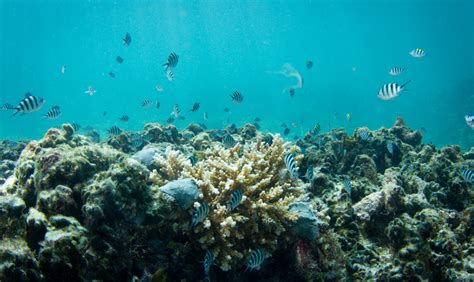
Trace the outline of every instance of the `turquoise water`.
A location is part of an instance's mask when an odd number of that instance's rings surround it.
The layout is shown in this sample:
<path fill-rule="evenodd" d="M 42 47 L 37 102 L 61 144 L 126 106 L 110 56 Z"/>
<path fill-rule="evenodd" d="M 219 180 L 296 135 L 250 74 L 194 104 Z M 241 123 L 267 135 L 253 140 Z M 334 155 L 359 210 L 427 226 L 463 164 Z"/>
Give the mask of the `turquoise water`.
<path fill-rule="evenodd" d="M 205 123 L 209 127 L 221 128 L 231 122 L 241 125 L 260 116 L 262 129 L 281 133 L 280 123 L 287 123 L 291 129 L 289 137 L 300 136 L 316 123 L 320 123 L 323 131 L 344 125 L 351 133 L 355 127 L 367 126 L 371 129 L 391 126 L 397 116 L 402 116 L 411 128 L 426 128 L 424 141 L 439 145 L 455 143 L 469 149 L 474 143 L 473 131 L 464 123 L 464 114 L 474 115 L 474 1 L 358 1 L 357 5 L 350 1 L 58 1 L 3 1 L 0 6 L 0 103 L 17 104 L 28 91 L 47 100 L 41 111 L 11 118 L 12 111 L 0 111 L 0 139 L 40 138 L 48 128 L 67 122 L 94 127 L 105 136 L 105 129 L 115 125 L 127 130 L 140 130 L 145 122 L 166 122 L 174 104 L 178 104 L 186 118 L 175 123 L 181 129 L 191 122 Z M 300 72 L 304 79 L 304 87 L 296 89 L 294 98 L 282 90 L 295 83 L 295 79 L 271 73 L 279 70 L 288 62 Z M 403 83 L 409 79 L 413 80 L 400 96 L 390 101 L 379 100 L 376 96 L 381 86 L 389 82 Z M 162 65 L 172 51 L 180 56 L 173 82 L 166 79 Z M 62 116 L 56 120 L 46 120 L 41 117 L 54 105 L 61 106 Z M 229 96 L 236 89 L 245 96 L 241 105 L 232 105 Z M 144 99 L 159 100 L 162 107 L 145 109 L 140 105 Z M 413 58 L 407 53 L 418 46 L 428 54 L 423 58 Z M 407 70 L 398 77 L 388 75 L 389 69 L 396 66 L 403 67 Z M 127 31 L 133 37 L 130 47 L 123 46 L 122 39 Z M 196 113 L 188 113 L 194 102 L 201 102 L 201 109 Z M 89 85 L 98 91 L 93 97 L 83 93 Z M 130 121 L 124 124 L 117 120 L 121 115 L 129 115 Z M 305 65 L 308 59 L 315 63 L 309 71 Z M 164 92 L 157 92 L 154 87 L 159 84 L 163 86 Z M 122 65 L 114 59 L 119 55 L 125 59 Z M 203 111 L 208 112 L 209 120 L 203 121 Z M 353 117 L 348 125 L 346 118 L 347 112 Z M 110 70 L 116 74 L 115 80 L 108 75 Z M 225 107 L 230 107 L 230 113 L 223 112 Z M 60 71 L 63 64 L 66 68 L 64 74 Z"/>

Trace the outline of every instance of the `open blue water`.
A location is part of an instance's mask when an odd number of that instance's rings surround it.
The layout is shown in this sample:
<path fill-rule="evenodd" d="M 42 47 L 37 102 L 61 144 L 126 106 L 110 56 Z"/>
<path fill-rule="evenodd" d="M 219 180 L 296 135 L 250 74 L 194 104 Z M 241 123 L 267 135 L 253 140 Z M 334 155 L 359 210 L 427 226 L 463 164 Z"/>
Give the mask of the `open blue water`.
<path fill-rule="evenodd" d="M 367 126 L 371 129 L 391 126 L 397 116 L 402 116 L 410 127 L 426 129 L 424 140 L 438 145 L 459 143 L 466 149 L 474 145 L 474 132 L 465 124 L 464 115 L 474 113 L 474 1 L 226 1 L 83 1 L 1 0 L 0 5 L 0 103 L 17 104 L 28 91 L 47 100 L 41 111 L 11 118 L 12 111 L 0 111 L 0 139 L 40 138 L 48 128 L 68 122 L 96 128 L 105 136 L 105 130 L 113 125 L 129 130 L 140 130 L 145 122 L 166 122 L 174 104 L 178 104 L 186 118 L 175 123 L 181 129 L 191 122 L 205 123 L 209 127 L 222 127 L 231 122 L 241 125 L 260 116 L 263 130 L 281 132 L 281 122 L 291 127 L 290 139 L 320 122 L 323 132 L 333 127 L 345 126 L 351 133 L 355 127 Z M 304 79 L 304 86 L 291 98 L 285 88 L 295 83 L 295 79 L 271 73 L 279 70 L 288 62 L 299 71 Z M 403 83 L 410 79 L 407 90 L 394 100 L 382 101 L 376 96 L 382 84 L 390 82 Z M 167 81 L 162 65 L 172 51 L 180 56 L 174 81 Z M 62 116 L 55 121 L 41 118 L 54 105 L 61 106 Z M 241 105 L 232 104 L 229 95 L 236 89 L 245 96 Z M 145 109 L 140 105 L 144 99 L 159 100 L 162 107 Z M 418 46 L 428 54 L 423 58 L 413 58 L 407 53 Z M 399 76 L 390 76 L 387 71 L 394 66 L 405 67 L 405 72 Z M 122 45 L 122 39 L 127 31 L 133 39 L 129 48 Z M 194 102 L 201 102 L 201 108 L 196 114 L 188 112 Z M 89 85 L 98 91 L 93 97 L 83 93 Z M 124 114 L 131 118 L 125 125 L 117 120 Z M 305 65 L 308 59 L 315 63 L 309 71 Z M 156 84 L 163 85 L 164 92 L 155 91 Z M 119 55 L 125 59 L 122 65 L 114 59 Z M 203 111 L 208 112 L 209 120 L 203 121 Z M 348 125 L 346 118 L 347 112 L 353 117 Z M 111 70 L 117 75 L 113 80 L 108 74 Z M 63 64 L 66 68 L 64 74 L 60 71 Z M 229 106 L 230 113 L 223 112 Z"/>

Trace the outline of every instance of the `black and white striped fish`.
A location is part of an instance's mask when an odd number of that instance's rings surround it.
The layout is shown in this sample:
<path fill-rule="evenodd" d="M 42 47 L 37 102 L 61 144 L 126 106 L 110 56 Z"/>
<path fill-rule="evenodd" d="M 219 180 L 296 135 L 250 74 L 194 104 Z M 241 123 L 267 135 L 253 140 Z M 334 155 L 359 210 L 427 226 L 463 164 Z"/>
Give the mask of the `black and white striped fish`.
<path fill-rule="evenodd" d="M 179 56 L 174 52 L 172 52 L 168 57 L 167 62 L 162 65 L 165 67 L 165 70 L 170 70 L 174 69 L 177 65 L 179 60 Z"/>
<path fill-rule="evenodd" d="M 236 189 L 231 195 L 231 197 L 229 201 L 226 205 L 227 209 L 230 211 L 231 211 L 237 207 L 240 203 L 242 199 L 243 193 L 241 189 Z"/>
<path fill-rule="evenodd" d="M 34 112 L 35 112 L 41 109 L 45 102 L 43 98 L 31 95 L 29 92 L 25 94 L 25 98 L 19 102 L 18 106 L 17 107 L 9 108 L 11 110 L 16 110 L 14 114 L 11 115 L 11 118 L 20 112 L 23 114 Z"/>
<path fill-rule="evenodd" d="M 170 113 L 176 118 L 178 118 L 181 112 L 178 104 L 175 104 L 173 107 L 173 111 Z"/>
<path fill-rule="evenodd" d="M 212 251 L 208 250 L 207 250 L 203 261 L 203 265 L 205 277 L 208 277 L 209 275 L 210 268 L 214 263 L 214 255 Z"/>
<path fill-rule="evenodd" d="M 142 107 L 146 108 L 151 106 L 153 102 L 152 101 L 152 100 L 147 99 L 142 102 Z"/>
<path fill-rule="evenodd" d="M 195 112 L 199 110 L 200 106 L 200 103 L 199 102 L 195 102 L 190 110 L 191 112 Z"/>
<path fill-rule="evenodd" d="M 347 178 L 343 180 L 343 184 L 344 188 L 348 194 L 350 198 L 351 196 L 352 188 L 351 181 Z"/>
<path fill-rule="evenodd" d="M 263 136 L 262 140 L 267 146 L 271 146 L 273 143 L 273 136 L 271 134 L 267 134 Z"/>
<path fill-rule="evenodd" d="M 60 117 L 61 113 L 60 107 L 58 106 L 53 106 L 43 117 L 43 118 L 48 119 L 56 119 Z"/>
<path fill-rule="evenodd" d="M 383 100 L 390 100 L 396 98 L 404 89 L 404 87 L 412 80 L 410 80 L 405 83 L 401 85 L 399 85 L 396 83 L 390 83 L 384 84 L 380 90 L 379 91 L 377 97 Z"/>
<path fill-rule="evenodd" d="M 313 166 L 311 165 L 309 165 L 305 174 L 304 178 L 309 182 L 311 182 L 314 176 L 313 170 Z"/>
<path fill-rule="evenodd" d="M 361 140 L 368 141 L 372 140 L 371 139 L 371 137 L 368 131 L 364 129 L 360 130 L 358 134 Z"/>
<path fill-rule="evenodd" d="M 122 129 L 120 129 L 120 128 L 116 126 L 113 126 L 107 130 L 108 134 L 112 136 L 117 136 L 121 134 L 122 133 Z"/>
<path fill-rule="evenodd" d="M 119 119 L 119 121 L 124 122 L 128 122 L 129 121 L 129 117 L 126 115 L 122 115 Z"/>
<path fill-rule="evenodd" d="M 472 183 L 474 183 L 474 172 L 471 170 L 467 168 L 463 168 L 461 171 L 462 178 L 466 181 Z"/>
<path fill-rule="evenodd" d="M 243 96 L 240 92 L 236 91 L 234 91 L 230 96 L 232 100 L 232 102 L 237 103 L 241 103 L 243 100 Z"/>
<path fill-rule="evenodd" d="M 194 227 L 201 222 L 205 220 L 205 219 L 209 213 L 209 207 L 207 203 L 203 202 L 199 207 L 200 208 L 197 208 L 192 217 L 192 221 L 191 226 Z"/>
<path fill-rule="evenodd" d="M 389 74 L 395 76 L 400 75 L 404 70 L 404 68 L 398 67 L 394 67 L 389 70 Z"/>
<path fill-rule="evenodd" d="M 299 174 L 298 173 L 298 168 L 295 160 L 293 154 L 291 154 L 287 153 L 284 158 L 284 162 L 286 166 L 286 167 L 290 173 L 292 178 L 298 178 Z"/>
<path fill-rule="evenodd" d="M 126 36 L 122 39 L 123 41 L 124 46 L 128 47 L 130 44 L 132 39 L 131 38 L 130 34 L 128 32 L 124 35 Z"/>
<path fill-rule="evenodd" d="M 168 80 L 168 81 L 172 81 L 176 78 L 174 78 L 174 74 L 171 70 L 167 70 L 166 72 L 166 76 Z"/>
<path fill-rule="evenodd" d="M 225 148 L 230 148 L 234 147 L 237 143 L 237 141 L 233 138 L 231 134 L 226 134 L 222 139 L 222 144 L 223 144 Z"/>
<path fill-rule="evenodd" d="M 176 120 L 172 117 L 169 117 L 166 121 L 166 123 L 170 124 L 174 122 Z"/>
<path fill-rule="evenodd" d="M 424 57 L 426 55 L 425 51 L 421 48 L 416 48 L 409 52 L 409 53 L 412 57 L 419 58 Z"/>
<path fill-rule="evenodd" d="M 395 148 L 396 147 L 395 143 L 394 143 L 390 141 L 389 141 L 386 146 L 389 153 L 392 155 L 394 154 Z"/>
<path fill-rule="evenodd" d="M 73 127 L 74 131 L 75 132 L 76 132 L 82 127 L 77 123 L 72 123 L 71 126 Z"/>
<path fill-rule="evenodd" d="M 6 110 L 12 109 L 16 108 L 12 105 L 8 103 L 6 103 L 0 107 L 1 110 Z"/>
<path fill-rule="evenodd" d="M 257 249 L 253 251 L 252 251 L 249 258 L 245 271 L 249 270 L 250 271 L 255 270 L 253 269 L 259 270 L 261 265 L 265 259 L 265 252 L 261 249 Z"/>

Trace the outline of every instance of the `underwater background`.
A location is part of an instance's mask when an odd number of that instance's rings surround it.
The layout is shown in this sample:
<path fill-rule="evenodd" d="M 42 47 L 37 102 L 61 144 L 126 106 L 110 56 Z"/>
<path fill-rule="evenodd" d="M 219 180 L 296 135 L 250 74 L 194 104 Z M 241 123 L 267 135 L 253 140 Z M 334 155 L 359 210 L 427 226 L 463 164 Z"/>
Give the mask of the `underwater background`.
<path fill-rule="evenodd" d="M 473 145 L 472 130 L 464 123 L 464 116 L 472 114 L 474 102 L 474 48 L 473 1 L 270 1 L 7 1 L 0 2 L 0 104 L 9 103 L 16 106 L 27 91 L 47 100 L 40 112 L 10 118 L 11 111 L 0 111 L 0 139 L 29 139 L 41 137 L 46 129 L 67 122 L 93 127 L 105 135 L 105 130 L 116 124 L 127 130 L 137 130 L 149 121 L 166 122 L 174 104 L 179 104 L 187 119 L 174 123 L 181 129 L 191 122 L 205 123 L 208 127 L 220 128 L 230 123 L 242 124 L 261 117 L 261 128 L 277 133 L 282 131 L 281 123 L 291 124 L 289 138 L 300 137 L 316 123 L 320 123 L 323 131 L 344 126 L 350 133 L 358 126 L 367 126 L 371 129 L 391 126 L 396 116 L 402 116 L 414 129 L 423 129 L 424 142 L 432 142 L 437 145 L 458 144 L 467 149 Z M 285 90 L 295 79 L 269 73 L 280 70 L 285 63 L 291 64 L 304 78 L 304 86 L 291 98 Z M 413 80 L 396 100 L 382 101 L 375 96 L 383 84 L 391 82 L 402 83 Z M 174 81 L 167 81 L 162 65 L 171 52 L 176 52 L 180 57 Z M 55 105 L 61 106 L 62 115 L 56 120 L 43 119 L 42 115 Z M 229 96 L 236 89 L 246 98 L 241 105 L 232 105 Z M 144 109 L 141 105 L 145 99 L 160 100 L 161 108 Z M 423 48 L 427 55 L 422 58 L 413 58 L 408 53 L 415 48 Z M 392 76 L 387 73 L 393 67 L 401 67 L 406 69 L 400 76 Z M 133 39 L 129 47 L 122 45 L 122 38 L 128 31 Z M 194 102 L 200 102 L 201 112 L 186 114 Z M 98 91 L 92 97 L 84 93 L 89 85 Z M 118 120 L 123 114 L 130 117 L 128 124 L 119 124 Z M 304 65 L 310 59 L 315 65 L 309 70 Z M 208 112 L 209 120 L 203 121 L 202 111 Z M 163 92 L 156 92 L 155 85 L 163 85 Z M 116 62 L 117 55 L 125 59 L 121 65 Z M 348 112 L 352 116 L 349 124 L 345 118 Z M 116 78 L 110 78 L 108 72 L 115 72 Z"/>

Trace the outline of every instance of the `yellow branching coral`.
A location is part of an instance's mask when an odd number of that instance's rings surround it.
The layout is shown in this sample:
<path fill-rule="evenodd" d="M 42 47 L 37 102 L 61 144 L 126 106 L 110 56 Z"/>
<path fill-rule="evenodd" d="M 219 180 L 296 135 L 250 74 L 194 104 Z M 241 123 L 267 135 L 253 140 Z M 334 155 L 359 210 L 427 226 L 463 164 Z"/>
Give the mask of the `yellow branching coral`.
<path fill-rule="evenodd" d="M 215 262 L 222 270 L 228 270 L 234 267 L 244 265 L 251 251 L 258 248 L 265 250 L 266 254 L 271 254 L 280 245 L 285 243 L 288 239 L 287 233 L 292 223 L 297 220 L 298 216 L 288 211 L 288 206 L 303 194 L 303 183 L 298 179 L 292 179 L 286 171 L 284 160 L 284 154 L 295 150 L 286 150 L 284 141 L 277 135 L 270 146 L 261 141 L 243 145 L 239 143 L 228 150 L 219 143 L 213 143 L 210 149 L 204 151 L 203 159 L 194 166 L 189 165 L 176 151 L 168 151 L 166 159 L 158 156 L 156 160 L 163 169 L 165 174 L 172 177 L 167 180 L 190 177 L 195 179 L 199 186 L 201 192 L 199 200 L 189 212 L 191 215 L 202 203 L 206 203 L 210 206 L 208 216 L 192 230 L 203 250 L 211 250 L 215 257 Z M 233 192 L 239 189 L 244 193 L 236 209 L 231 210 L 225 205 L 230 201 Z M 189 222 L 185 222 L 185 228 L 189 228 Z"/>
<path fill-rule="evenodd" d="M 192 167 L 190 160 L 182 153 L 176 150 L 173 150 L 171 146 L 167 146 L 165 150 L 164 154 L 157 153 L 154 158 L 154 162 L 159 168 L 159 170 L 153 172 L 151 178 L 154 184 L 162 185 L 169 181 L 178 179 L 181 175 L 184 170 Z"/>

